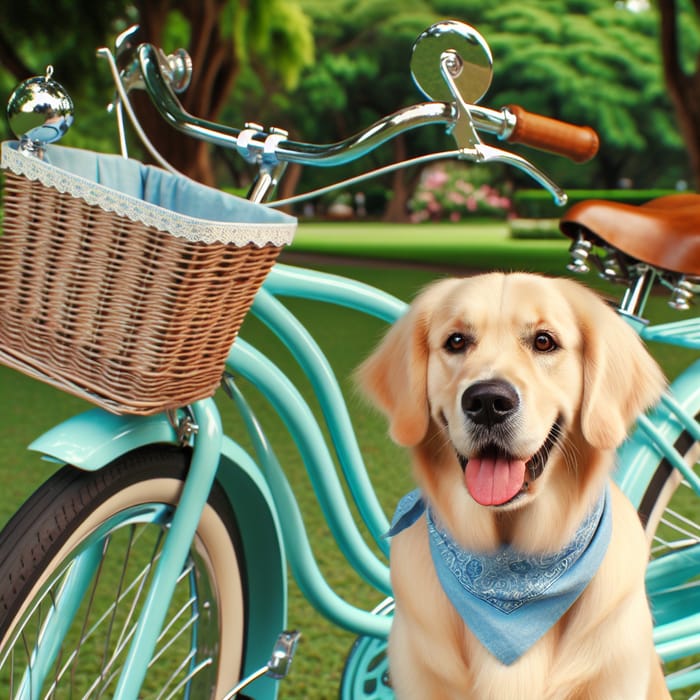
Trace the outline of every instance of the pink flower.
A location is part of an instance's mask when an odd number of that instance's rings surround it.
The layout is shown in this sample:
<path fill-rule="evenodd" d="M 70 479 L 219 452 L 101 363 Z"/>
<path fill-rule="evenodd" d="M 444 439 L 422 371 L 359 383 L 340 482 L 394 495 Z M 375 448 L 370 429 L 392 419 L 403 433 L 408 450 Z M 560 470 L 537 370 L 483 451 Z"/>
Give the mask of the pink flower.
<path fill-rule="evenodd" d="M 432 189 L 441 187 L 446 184 L 448 177 L 447 173 L 443 170 L 431 170 L 427 175 L 424 182 L 425 187 Z"/>
<path fill-rule="evenodd" d="M 432 200 L 428 202 L 427 206 L 427 210 L 432 213 L 438 213 L 441 209 L 442 208 L 440 204 L 433 198 Z"/>
<path fill-rule="evenodd" d="M 459 180 L 455 185 L 456 189 L 457 189 L 467 194 L 473 193 L 474 189 L 472 184 L 463 180 Z"/>

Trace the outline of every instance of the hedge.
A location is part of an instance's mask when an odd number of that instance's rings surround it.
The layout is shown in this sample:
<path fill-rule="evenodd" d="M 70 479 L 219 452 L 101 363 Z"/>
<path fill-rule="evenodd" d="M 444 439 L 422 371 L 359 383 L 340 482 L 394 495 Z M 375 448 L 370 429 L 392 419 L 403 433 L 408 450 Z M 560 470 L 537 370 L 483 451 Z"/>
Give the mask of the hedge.
<path fill-rule="evenodd" d="M 514 209 L 519 218 L 536 219 L 559 218 L 566 209 L 574 204 L 587 199 L 601 199 L 623 203 L 638 205 L 655 198 L 677 192 L 676 190 L 662 189 L 625 189 L 603 190 L 567 190 L 568 202 L 564 207 L 558 207 L 548 192 L 538 189 L 517 190 L 513 197 Z"/>

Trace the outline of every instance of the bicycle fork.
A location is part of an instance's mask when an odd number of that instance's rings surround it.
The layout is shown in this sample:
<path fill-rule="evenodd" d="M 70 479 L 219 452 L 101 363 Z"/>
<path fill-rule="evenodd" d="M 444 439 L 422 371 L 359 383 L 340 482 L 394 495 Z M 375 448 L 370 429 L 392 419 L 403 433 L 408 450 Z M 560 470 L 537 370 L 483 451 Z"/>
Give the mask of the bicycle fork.
<path fill-rule="evenodd" d="M 149 667 L 177 581 L 180 576 L 218 469 L 222 447 L 222 430 L 219 414 L 212 400 L 206 400 L 193 405 L 189 430 L 178 433 L 179 442 L 191 442 L 193 448 L 189 472 L 167 533 L 139 619 L 129 634 L 124 646 L 129 645 L 125 662 L 120 672 L 114 698 L 130 700 L 138 696 Z M 102 561 L 104 543 L 100 538 L 96 544 L 85 550 L 77 557 L 52 606 L 51 611 L 43 622 L 41 632 L 30 654 L 30 663 L 25 672 L 16 696 L 24 700 L 37 700 L 45 690 L 45 684 L 51 682 L 50 673 L 61 650 L 64 638 L 89 590 Z M 268 662 L 241 681 L 227 693 L 226 698 L 245 697 L 238 693 L 264 675 L 279 681 L 286 677 L 301 633 L 284 631 L 279 634 Z M 157 432 L 158 439 L 170 439 Z"/>

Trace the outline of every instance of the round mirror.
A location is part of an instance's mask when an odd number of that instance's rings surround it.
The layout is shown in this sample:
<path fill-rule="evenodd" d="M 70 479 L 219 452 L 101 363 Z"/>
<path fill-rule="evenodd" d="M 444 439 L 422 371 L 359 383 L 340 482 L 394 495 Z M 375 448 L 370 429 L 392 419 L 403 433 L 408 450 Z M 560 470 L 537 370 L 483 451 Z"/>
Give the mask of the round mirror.
<path fill-rule="evenodd" d="M 444 21 L 433 25 L 422 33 L 414 43 L 411 64 L 411 73 L 417 86 L 428 99 L 436 101 L 452 101 L 454 98 L 441 72 L 440 67 L 443 56 L 449 56 L 449 71 L 464 101 L 468 103 L 477 103 L 483 96 L 490 85 L 492 77 L 492 58 L 489 46 L 479 32 L 469 25 L 456 21 Z"/>

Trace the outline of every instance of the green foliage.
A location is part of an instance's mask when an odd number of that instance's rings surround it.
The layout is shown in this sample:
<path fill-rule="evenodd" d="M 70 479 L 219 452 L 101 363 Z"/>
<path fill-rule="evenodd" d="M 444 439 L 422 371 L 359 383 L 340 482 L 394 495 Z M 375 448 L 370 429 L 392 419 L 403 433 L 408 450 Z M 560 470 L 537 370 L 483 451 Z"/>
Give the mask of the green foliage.
<path fill-rule="evenodd" d="M 180 47 L 185 47 L 190 45 L 191 33 L 192 29 L 189 23 L 180 10 L 176 9 L 171 11 L 167 14 L 165 24 L 163 28 L 163 44 L 162 48 L 166 51 L 173 51 Z"/>
<path fill-rule="evenodd" d="M 264 0 L 250 3 L 229 2 L 225 14 L 229 20 L 222 24 L 223 35 L 232 37 L 236 54 L 241 64 L 256 63 L 280 77 L 283 87 L 288 90 L 296 87 L 302 70 L 314 62 L 314 39 L 311 30 L 311 21 L 299 4 L 285 0 Z"/>
<path fill-rule="evenodd" d="M 52 4 L 48 21 L 46 3 L 38 0 L 19 3 L 3 2 L 3 22 L 0 28 L 0 46 L 7 44 L 27 67 L 27 75 L 43 73 L 48 62 L 55 66 L 55 76 L 67 89 L 76 104 L 76 124 L 65 139 L 64 144 L 113 152 L 117 146 L 114 120 L 103 110 L 114 94 L 106 65 L 94 58 L 97 46 L 112 45 L 115 36 L 128 26 L 139 22 L 138 4 L 121 0 L 104 0 L 98 3 L 87 0 L 58 0 Z M 251 0 L 246 3 L 231 0 L 221 5 L 217 26 L 223 36 L 235 40 L 232 49 L 244 64 L 278 77 L 283 89 L 291 89 L 298 81 L 301 71 L 314 61 L 314 43 L 310 20 L 297 2 L 286 0 Z M 182 0 L 171 0 L 160 4 L 160 13 L 149 14 L 149 18 L 157 24 L 151 30 L 167 51 L 191 45 L 190 39 L 202 32 L 195 20 L 205 13 L 191 12 L 192 4 Z M 17 83 L 19 76 L 10 74 L 9 56 L 0 50 L 0 88 L 6 96 Z M 3 123 L 2 138 L 10 137 L 9 132 Z M 208 113 L 197 113 L 199 117 L 210 118 Z"/>
<path fill-rule="evenodd" d="M 658 18 L 655 11 L 636 13 L 616 7 L 612 0 L 507 0 L 498 4 L 474 0 L 410 0 L 397 12 L 395 3 L 384 0 L 301 0 L 302 7 L 312 19 L 318 61 L 304 72 L 295 92 L 281 95 L 274 83 L 250 79 L 226 112 L 229 122 L 241 123 L 242 117 L 288 128 L 296 139 L 323 143 L 336 142 L 364 128 L 383 115 L 422 99 L 412 82 L 409 71 L 411 45 L 419 33 L 433 22 L 449 16 L 476 26 L 490 43 L 494 59 L 494 80 L 484 104 L 496 108 L 509 103 L 521 104 L 526 109 L 575 123 L 592 125 L 601 135 L 601 154 L 589 164 L 574 166 L 563 158 L 517 148 L 565 187 L 614 187 L 623 178 L 631 178 L 636 186 L 675 186 L 676 180 L 691 179 L 686 154 L 664 86 L 658 43 Z M 416 130 L 408 139 L 406 157 L 455 146 L 439 127 Z M 348 175 L 387 161 L 395 156 L 387 148 L 347 169 Z M 338 174 L 306 169 L 303 190 L 315 184 L 326 184 Z M 694 23 L 681 21 L 690 46 L 700 41 L 700 33 Z M 526 177 L 512 172 L 518 185 L 532 185 Z"/>
<path fill-rule="evenodd" d="M 237 127 L 247 120 L 287 128 L 297 140 L 325 143 L 340 141 L 388 113 L 422 99 L 411 81 L 409 70 L 411 47 L 417 35 L 432 22 L 449 16 L 477 26 L 491 46 L 495 64 L 494 83 L 484 103 L 495 108 L 513 101 L 534 112 L 594 126 L 602 136 L 601 154 L 590 164 L 574 167 L 562 158 L 523 151 L 563 186 L 614 186 L 622 177 L 633 178 L 636 186 L 674 186 L 677 180 L 690 178 L 685 152 L 664 87 L 658 44 L 657 11 L 631 12 L 611 0 L 504 0 L 498 4 L 474 0 L 405 0 L 398 11 L 395 0 L 231 0 L 223 4 L 218 26 L 223 35 L 231 37 L 236 55 L 242 62 L 234 95 L 218 118 Z M 38 74 L 50 60 L 78 105 L 79 145 L 92 141 L 102 147 L 115 142 L 107 117 L 87 115 L 88 109 L 99 113 L 112 96 L 105 66 L 95 62 L 94 49 L 137 18 L 134 8 L 140 4 L 111 0 L 97 4 L 82 0 L 58 0 L 52 6 L 52 21 L 43 20 L 47 6 L 38 0 L 5 4 L 0 35 L 11 41 L 32 71 Z M 187 44 L 196 31 L 185 18 L 183 0 L 170 0 L 163 30 L 163 42 L 170 48 Z M 438 127 L 417 130 L 405 141 L 406 156 L 453 147 L 451 139 Z M 700 29 L 687 1 L 679 18 L 686 66 L 690 69 L 700 49 Z M 346 171 L 350 174 L 394 158 L 389 146 Z M 326 183 L 340 174 L 308 169 L 303 176 L 312 184 Z M 0 86 L 7 94 L 16 81 L 0 68 Z"/>
<path fill-rule="evenodd" d="M 654 11 L 632 13 L 604 0 L 579 0 L 563 9 L 558 2 L 503 4 L 485 9 L 482 29 L 493 47 L 496 71 L 491 99 L 498 104 L 516 102 L 529 110 L 557 117 L 564 120 L 593 126 L 602 137 L 601 155 L 585 173 L 599 184 L 613 186 L 622 176 L 632 177 L 641 185 L 664 184 L 671 187 L 682 174 L 685 157 L 682 142 L 673 122 L 672 110 L 665 92 L 658 47 L 658 18 Z M 567 185 L 577 184 L 576 178 L 567 177 L 571 169 L 551 159 L 545 159 L 546 167 Z M 661 163 L 676 164 L 662 169 L 657 168 Z"/>
<path fill-rule="evenodd" d="M 54 78 L 68 90 L 76 106 L 75 125 L 64 140 L 65 144 L 107 151 L 115 150 L 117 142 L 114 121 L 106 112 L 105 107 L 112 97 L 113 93 L 106 66 L 95 58 L 96 48 L 110 43 L 113 38 L 134 20 L 133 7 L 120 0 L 106 0 L 100 3 L 58 0 L 49 6 L 41 0 L 28 0 L 24 2 L 3 2 L 0 42 L 10 47 L 8 51 L 16 56 L 16 63 L 11 71 L 8 53 L 4 51 L 0 63 L 0 99 L 5 100 L 20 80 L 44 73 L 48 64 L 54 65 Z M 13 137 L 4 118 L 0 123 L 0 137 L 4 139 Z"/>

